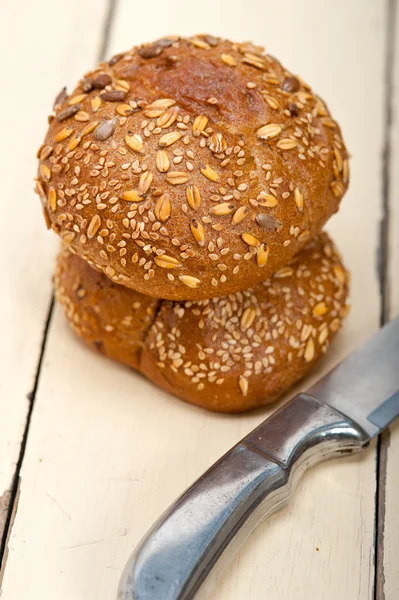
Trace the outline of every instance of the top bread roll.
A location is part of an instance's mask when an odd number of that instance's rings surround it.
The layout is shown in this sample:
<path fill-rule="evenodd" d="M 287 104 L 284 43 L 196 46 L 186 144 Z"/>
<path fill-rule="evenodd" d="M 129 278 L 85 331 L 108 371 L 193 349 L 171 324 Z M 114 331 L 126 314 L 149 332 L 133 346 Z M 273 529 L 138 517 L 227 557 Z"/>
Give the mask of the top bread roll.
<path fill-rule="evenodd" d="M 168 37 L 118 55 L 85 76 L 70 96 L 63 90 L 56 99 L 48 133 L 38 154 L 40 162 L 37 186 L 48 226 L 55 230 L 69 247 L 115 281 L 145 294 L 173 300 L 209 298 L 229 294 L 257 284 L 290 260 L 336 210 L 348 184 L 348 156 L 339 128 L 326 107 L 305 82 L 285 69 L 276 59 L 264 53 L 263 49 L 248 43 L 237 44 L 204 34 L 188 39 Z"/>

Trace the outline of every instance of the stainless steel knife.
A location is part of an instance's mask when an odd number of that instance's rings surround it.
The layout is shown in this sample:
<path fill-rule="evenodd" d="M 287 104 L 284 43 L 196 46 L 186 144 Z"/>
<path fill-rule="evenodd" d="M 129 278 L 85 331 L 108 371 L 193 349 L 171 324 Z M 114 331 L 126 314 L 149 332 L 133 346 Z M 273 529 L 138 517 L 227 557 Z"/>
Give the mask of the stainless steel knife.
<path fill-rule="evenodd" d="M 237 444 L 189 488 L 160 518 L 137 547 L 127 564 L 120 582 L 118 600 L 186 600 L 208 596 L 214 573 L 226 565 L 226 558 L 231 559 L 252 531 L 266 518 L 286 504 L 299 478 L 307 468 L 327 458 L 354 453 L 361 450 L 399 415 L 399 317 L 383 328 L 367 342 L 305 393 L 300 394 L 276 412 Z"/>

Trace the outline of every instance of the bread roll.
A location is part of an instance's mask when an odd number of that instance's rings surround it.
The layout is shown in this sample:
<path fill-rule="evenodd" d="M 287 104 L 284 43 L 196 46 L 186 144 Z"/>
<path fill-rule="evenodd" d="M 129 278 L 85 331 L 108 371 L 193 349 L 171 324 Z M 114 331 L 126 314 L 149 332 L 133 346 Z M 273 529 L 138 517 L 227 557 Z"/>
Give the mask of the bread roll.
<path fill-rule="evenodd" d="M 84 260 L 64 249 L 58 258 L 55 279 L 56 297 L 64 308 L 67 318 L 80 337 L 93 348 L 140 371 L 161 387 L 187 401 L 207 409 L 222 412 L 240 412 L 272 402 L 310 371 L 318 359 L 326 352 L 346 313 L 349 277 L 332 242 L 323 232 L 313 240 L 288 264 L 267 280 L 251 289 L 224 297 L 200 301 L 158 301 L 115 283 L 89 266 Z"/>
<path fill-rule="evenodd" d="M 44 144 L 39 150 L 37 190 L 41 198 L 47 223 L 75 252 L 114 281 L 151 296 L 175 300 L 208 298 L 226 295 L 256 285 L 288 262 L 322 227 L 331 214 L 335 212 L 348 184 L 348 156 L 339 128 L 326 107 L 307 84 L 258 47 L 203 35 L 185 39 L 171 37 L 121 53 L 85 76 L 69 96 L 64 89 L 57 98 Z"/>

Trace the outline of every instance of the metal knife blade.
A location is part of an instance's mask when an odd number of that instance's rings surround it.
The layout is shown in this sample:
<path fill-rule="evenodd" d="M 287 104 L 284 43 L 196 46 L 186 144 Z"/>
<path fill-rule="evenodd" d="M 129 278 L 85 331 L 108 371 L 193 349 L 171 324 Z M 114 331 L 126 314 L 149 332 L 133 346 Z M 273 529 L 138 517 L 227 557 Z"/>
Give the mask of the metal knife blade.
<path fill-rule="evenodd" d="M 187 490 L 160 518 L 136 548 L 125 568 L 119 587 L 118 600 L 189 600 L 208 597 L 214 574 L 229 560 L 259 523 L 286 504 L 301 474 L 309 467 L 327 458 L 352 453 L 360 450 L 399 414 L 399 318 L 386 326 L 342 363 L 304 394 L 299 394 L 268 418 L 229 451 Z"/>
<path fill-rule="evenodd" d="M 338 410 L 357 422 L 372 437 L 381 432 L 393 419 L 399 415 L 399 317 L 383 327 L 370 339 L 307 391 L 308 394 Z"/>

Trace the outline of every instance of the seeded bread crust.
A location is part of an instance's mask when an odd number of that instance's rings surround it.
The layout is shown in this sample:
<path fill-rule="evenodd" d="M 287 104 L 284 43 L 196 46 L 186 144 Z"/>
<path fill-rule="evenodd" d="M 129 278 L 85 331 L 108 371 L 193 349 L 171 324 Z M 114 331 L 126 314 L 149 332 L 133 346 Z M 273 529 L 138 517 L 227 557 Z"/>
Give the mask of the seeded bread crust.
<path fill-rule="evenodd" d="M 310 371 L 316 361 L 326 352 L 346 313 L 349 277 L 331 240 L 324 232 L 310 242 L 289 264 L 278 271 L 268 280 L 251 289 L 224 297 L 201 301 L 157 301 L 114 283 L 104 275 L 94 270 L 83 260 L 65 249 L 58 257 L 55 279 L 56 295 L 71 325 L 82 339 L 93 348 L 140 371 L 160 387 L 193 404 L 218 412 L 241 412 L 272 402 Z"/>
<path fill-rule="evenodd" d="M 40 161 L 37 184 L 47 223 L 78 254 L 115 281 L 148 295 L 174 300 L 207 298 L 225 295 L 259 283 L 290 260 L 307 241 L 316 234 L 338 206 L 348 184 L 348 157 L 338 126 L 323 103 L 300 78 L 294 76 L 275 59 L 250 43 L 239 44 L 204 35 L 188 39 L 166 38 L 118 55 L 85 76 L 69 97 L 64 89 L 57 99 L 45 140 L 38 153 Z"/>

